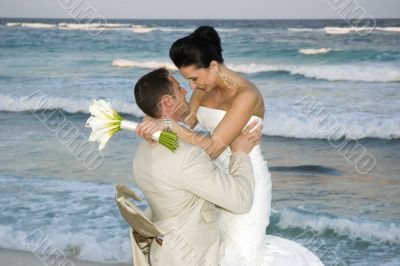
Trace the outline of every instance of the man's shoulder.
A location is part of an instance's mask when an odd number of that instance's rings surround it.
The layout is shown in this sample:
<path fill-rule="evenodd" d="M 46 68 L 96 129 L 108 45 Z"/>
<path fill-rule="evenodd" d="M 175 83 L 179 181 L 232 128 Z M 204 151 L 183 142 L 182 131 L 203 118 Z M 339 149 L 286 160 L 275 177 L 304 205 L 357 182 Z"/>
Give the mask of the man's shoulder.
<path fill-rule="evenodd" d="M 171 151 L 162 145 L 160 144 L 152 144 L 146 141 L 142 141 L 139 145 L 135 155 L 135 158 L 139 156 L 143 156 L 145 154 L 151 157 L 156 158 L 163 158 L 171 161 L 173 160 L 180 159 L 185 157 L 189 154 L 196 154 L 204 152 L 200 147 L 180 141 L 179 146 L 175 152 Z"/>
<path fill-rule="evenodd" d="M 204 157 L 208 156 L 203 150 L 196 146 L 182 142 L 174 153 L 160 144 L 153 145 L 145 141 L 139 144 L 139 146 L 135 154 L 133 162 L 133 171 L 135 174 L 135 179 L 138 184 L 142 178 L 146 178 L 149 174 L 157 177 L 154 179 L 164 179 L 168 176 L 169 182 L 174 182 L 171 180 L 178 180 L 181 176 L 183 168 L 192 165 L 192 166 L 210 159 Z M 203 152 L 203 156 L 199 157 Z"/>

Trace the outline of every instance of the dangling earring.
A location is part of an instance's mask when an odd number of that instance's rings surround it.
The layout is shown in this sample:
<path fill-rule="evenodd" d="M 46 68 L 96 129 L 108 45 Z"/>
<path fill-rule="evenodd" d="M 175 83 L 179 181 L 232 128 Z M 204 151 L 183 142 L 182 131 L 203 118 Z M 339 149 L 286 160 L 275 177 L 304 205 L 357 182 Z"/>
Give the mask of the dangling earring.
<path fill-rule="evenodd" d="M 220 71 L 217 71 L 218 75 L 224 83 L 229 89 L 233 89 L 232 88 L 237 86 L 237 84 L 231 79 L 226 75 Z"/>

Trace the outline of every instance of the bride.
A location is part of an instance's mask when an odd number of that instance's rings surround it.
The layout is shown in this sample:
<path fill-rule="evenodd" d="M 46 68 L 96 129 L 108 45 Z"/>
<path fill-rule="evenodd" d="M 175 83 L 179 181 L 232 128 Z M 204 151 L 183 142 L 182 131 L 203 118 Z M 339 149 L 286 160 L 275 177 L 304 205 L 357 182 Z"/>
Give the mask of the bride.
<path fill-rule="evenodd" d="M 228 171 L 229 167 L 230 145 L 246 125 L 256 121 L 261 124 L 265 113 L 263 98 L 256 86 L 237 73 L 225 66 L 222 54 L 221 42 L 218 34 L 213 27 L 201 26 L 189 35 L 178 40 L 170 47 L 170 57 L 182 75 L 188 80 L 193 91 L 190 101 L 191 112 L 184 121 L 192 130 L 198 123 L 209 132 L 210 136 L 198 134 L 172 121 L 170 129 L 178 134 L 181 140 L 202 147 L 215 162 L 220 167 Z M 259 144 L 250 152 L 255 178 L 255 184 L 254 201 L 251 209 L 247 214 L 237 215 L 221 209 L 219 217 L 221 246 L 220 247 L 220 265 L 225 266 L 282 265 L 288 266 L 303 265 L 323 265 L 317 257 L 304 247 L 292 241 L 281 238 L 266 235 L 271 207 L 271 177 L 266 163 L 263 158 Z M 150 140 L 152 133 L 165 128 L 163 119 L 153 120 L 147 119 L 137 127 L 137 134 Z"/>

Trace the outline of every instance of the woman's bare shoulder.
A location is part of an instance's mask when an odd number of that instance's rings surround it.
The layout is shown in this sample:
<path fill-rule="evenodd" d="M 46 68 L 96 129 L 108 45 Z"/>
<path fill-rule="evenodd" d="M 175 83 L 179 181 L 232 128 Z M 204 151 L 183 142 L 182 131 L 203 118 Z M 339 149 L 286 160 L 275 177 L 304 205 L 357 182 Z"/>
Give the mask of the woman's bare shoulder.
<path fill-rule="evenodd" d="M 242 86 L 238 91 L 236 95 L 234 100 L 240 102 L 244 100 L 249 100 L 253 101 L 254 105 L 254 115 L 261 117 L 263 117 L 265 111 L 263 97 L 260 91 L 257 87 L 256 85 L 249 81 L 245 80 L 245 81 L 242 85 Z"/>

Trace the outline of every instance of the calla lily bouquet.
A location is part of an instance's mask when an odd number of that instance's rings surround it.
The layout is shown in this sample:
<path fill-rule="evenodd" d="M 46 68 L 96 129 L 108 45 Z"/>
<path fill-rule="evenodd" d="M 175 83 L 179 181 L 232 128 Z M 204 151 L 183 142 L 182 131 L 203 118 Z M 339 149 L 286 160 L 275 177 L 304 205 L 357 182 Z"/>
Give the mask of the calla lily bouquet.
<path fill-rule="evenodd" d="M 92 128 L 91 134 L 88 141 L 95 141 L 99 143 L 99 150 L 102 150 L 111 137 L 119 130 L 124 129 L 131 131 L 135 131 L 135 130 L 138 125 L 138 123 L 126 120 L 123 119 L 112 107 L 110 103 L 103 100 L 96 100 L 94 99 L 92 104 L 89 107 L 89 111 L 91 114 L 90 118 L 86 121 L 86 127 Z M 179 142 L 178 137 L 176 133 L 164 130 L 162 131 L 157 131 L 152 135 L 152 139 L 163 145 L 169 149 L 174 152 L 178 148 Z"/>

